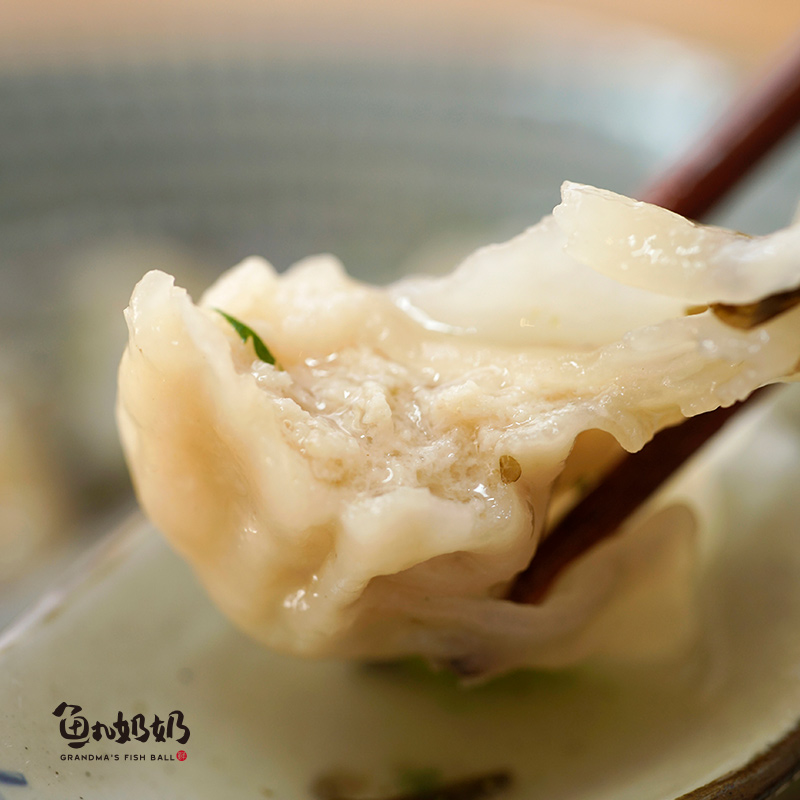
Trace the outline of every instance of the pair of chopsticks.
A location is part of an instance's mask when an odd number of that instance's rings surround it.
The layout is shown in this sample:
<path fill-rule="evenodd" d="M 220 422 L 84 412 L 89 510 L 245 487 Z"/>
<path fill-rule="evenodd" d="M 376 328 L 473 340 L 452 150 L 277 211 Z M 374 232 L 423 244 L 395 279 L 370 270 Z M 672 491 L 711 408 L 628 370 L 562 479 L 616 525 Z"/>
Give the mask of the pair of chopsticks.
<path fill-rule="evenodd" d="M 800 122 L 800 39 L 793 43 L 760 80 L 752 85 L 680 163 L 643 191 L 641 199 L 695 220 L 703 217 L 735 187 L 757 163 Z M 682 424 L 659 432 L 639 453 L 628 455 L 556 525 L 539 546 L 529 567 L 516 578 L 508 598 L 521 603 L 540 603 L 562 570 L 598 543 L 609 537 L 736 413 L 756 395 L 745 401 L 685 420 Z M 739 327 L 755 327 L 800 302 L 800 289 L 772 296 L 749 306 L 717 306 L 712 309 L 725 321 Z"/>

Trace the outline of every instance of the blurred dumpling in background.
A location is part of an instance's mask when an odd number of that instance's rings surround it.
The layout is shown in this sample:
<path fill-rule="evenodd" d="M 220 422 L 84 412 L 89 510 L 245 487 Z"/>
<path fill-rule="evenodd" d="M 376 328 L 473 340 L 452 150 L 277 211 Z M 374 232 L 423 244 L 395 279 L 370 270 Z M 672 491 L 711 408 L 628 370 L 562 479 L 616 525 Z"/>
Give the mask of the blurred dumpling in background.
<path fill-rule="evenodd" d="M 2 318 L 0 376 L 0 627 L 14 617 L 80 552 L 130 509 L 130 485 L 114 422 L 117 363 L 127 335 L 121 313 L 126 304 L 131 283 L 140 274 L 142 262 L 176 271 L 191 285 L 203 284 L 201 263 L 184 248 L 164 239 L 127 237 L 98 240 L 95 244 L 66 250 L 50 256 L 24 276 L 7 275 L 9 294 L 18 298 L 14 315 Z M 41 282 L 41 291 L 26 305 L 18 300 L 27 297 L 17 283 L 22 279 Z"/>
<path fill-rule="evenodd" d="M 0 593 L 4 586 L 17 580 L 45 556 L 50 548 L 56 547 L 72 519 L 73 513 L 61 465 L 54 459 L 48 439 L 49 427 L 42 419 L 38 409 L 32 406 L 19 387 L 12 387 L 8 378 L 8 369 L 0 365 Z"/>

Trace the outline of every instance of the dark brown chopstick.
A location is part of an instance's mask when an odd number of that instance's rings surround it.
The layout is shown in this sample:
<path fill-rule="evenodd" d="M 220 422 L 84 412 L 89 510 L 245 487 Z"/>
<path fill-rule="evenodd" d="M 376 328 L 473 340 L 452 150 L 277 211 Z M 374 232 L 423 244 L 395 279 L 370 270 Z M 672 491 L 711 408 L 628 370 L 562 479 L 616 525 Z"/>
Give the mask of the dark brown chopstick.
<path fill-rule="evenodd" d="M 741 305 L 732 305 L 720 303 L 712 304 L 711 308 L 718 318 L 730 326 L 742 329 L 751 329 L 767 322 L 785 311 L 794 307 L 800 303 L 800 288 L 794 289 L 774 294 L 752 303 Z"/>
<path fill-rule="evenodd" d="M 673 474 L 745 404 L 739 403 L 732 406 L 688 419 L 680 425 L 662 430 L 638 453 L 624 457 L 611 472 L 572 509 L 538 547 L 531 566 L 517 577 L 509 596 L 515 602 L 537 603 L 545 596 L 556 576 L 574 560 L 595 545 L 614 533 L 652 494 L 663 482 Z"/>
<path fill-rule="evenodd" d="M 743 93 L 707 133 L 692 148 L 679 163 L 660 176 L 641 193 L 642 200 L 671 210 L 691 219 L 701 219 L 734 188 L 741 182 L 753 167 L 793 130 L 800 117 L 800 36 L 797 36 L 779 56 L 773 66 Z"/>
<path fill-rule="evenodd" d="M 674 168 L 644 191 L 642 199 L 696 220 L 705 214 L 742 180 L 749 170 L 800 122 L 800 41 L 798 37 L 763 78 L 748 89 L 691 152 Z M 751 398 L 747 401 L 689 419 L 677 426 L 661 431 L 638 453 L 627 456 L 557 524 L 540 545 L 529 567 L 517 577 L 509 594 L 509 599 L 523 603 L 538 603 L 543 599 L 555 579 L 566 566 L 599 542 L 614 534 L 625 521 Z"/>

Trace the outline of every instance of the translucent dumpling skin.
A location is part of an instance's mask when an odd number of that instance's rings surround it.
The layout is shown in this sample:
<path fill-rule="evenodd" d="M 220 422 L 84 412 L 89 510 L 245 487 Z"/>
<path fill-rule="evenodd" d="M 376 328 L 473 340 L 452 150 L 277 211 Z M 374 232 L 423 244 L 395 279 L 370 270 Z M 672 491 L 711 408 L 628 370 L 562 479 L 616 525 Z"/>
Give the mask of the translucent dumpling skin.
<path fill-rule="evenodd" d="M 717 301 L 743 303 L 800 284 L 800 228 L 758 239 L 696 225 L 669 212 L 589 187 L 567 184 L 555 213 L 510 242 L 479 250 L 445 278 L 410 278 L 383 290 L 356 283 L 331 256 L 307 259 L 279 277 L 266 262 L 252 258 L 223 276 L 196 305 L 165 273 L 149 272 L 136 287 L 126 316 L 131 337 L 120 368 L 118 416 L 122 439 L 142 506 L 176 549 L 188 559 L 215 600 L 237 625 L 268 646 L 303 655 L 379 660 L 417 654 L 477 676 L 527 666 L 558 667 L 586 659 L 650 659 L 667 657 L 691 640 L 694 628 L 693 595 L 702 567 L 697 514 L 682 505 L 658 503 L 565 572 L 541 606 L 522 606 L 502 599 L 511 580 L 534 558 L 558 483 L 577 436 L 590 430 L 603 446 L 582 448 L 575 483 L 608 455 L 608 444 L 637 451 L 662 427 L 745 397 L 758 386 L 792 377 L 800 357 L 800 312 L 792 311 L 753 331 L 737 330 L 692 307 Z M 216 308 L 246 323 L 267 345 L 278 363 L 264 363 Z"/>

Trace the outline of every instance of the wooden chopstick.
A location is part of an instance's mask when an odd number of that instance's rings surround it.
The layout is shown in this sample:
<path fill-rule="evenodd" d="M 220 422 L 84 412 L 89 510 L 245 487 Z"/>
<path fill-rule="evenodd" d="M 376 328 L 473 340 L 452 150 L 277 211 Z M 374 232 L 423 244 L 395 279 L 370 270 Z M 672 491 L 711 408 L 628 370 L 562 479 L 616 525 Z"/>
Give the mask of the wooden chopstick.
<path fill-rule="evenodd" d="M 798 37 L 785 51 L 763 77 L 748 88 L 709 132 L 681 161 L 642 193 L 642 199 L 694 219 L 702 217 L 728 194 L 758 162 L 800 122 L 800 41 Z M 523 603 L 539 603 L 563 569 L 596 544 L 612 535 L 633 513 L 743 406 L 756 394 L 746 401 L 688 419 L 679 425 L 659 432 L 640 452 L 627 456 L 563 518 L 540 544 L 529 567 L 518 575 L 509 593 L 509 599 Z"/>
<path fill-rule="evenodd" d="M 793 130 L 800 117 L 800 34 L 778 56 L 770 69 L 746 89 L 713 126 L 680 161 L 643 190 L 640 199 L 669 209 L 691 219 L 701 219 L 744 179 L 753 167 Z"/>

